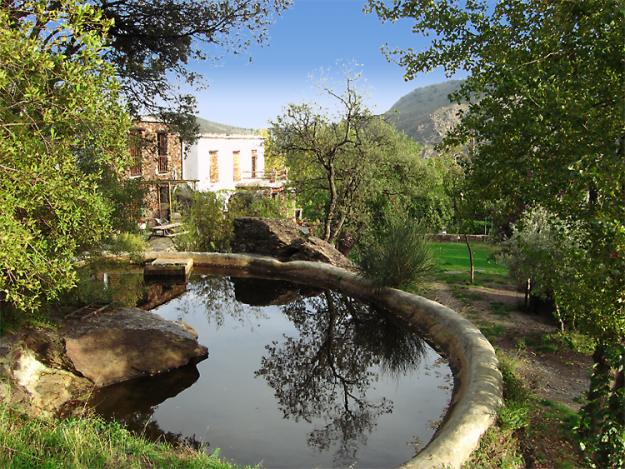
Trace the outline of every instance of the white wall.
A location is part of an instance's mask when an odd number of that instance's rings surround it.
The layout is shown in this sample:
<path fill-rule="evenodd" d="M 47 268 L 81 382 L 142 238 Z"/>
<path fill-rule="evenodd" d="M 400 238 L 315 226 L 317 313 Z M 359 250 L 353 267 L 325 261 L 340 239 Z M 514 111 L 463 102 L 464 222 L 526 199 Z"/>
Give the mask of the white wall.
<path fill-rule="evenodd" d="M 250 179 L 252 167 L 252 149 L 257 150 L 257 162 L 256 167 L 257 177 L 262 176 L 264 169 L 264 140 L 261 136 L 234 135 L 230 136 L 220 135 L 201 135 L 196 142 L 188 149 L 188 153 L 183 162 L 183 179 L 198 179 L 197 189 L 201 191 L 235 190 L 233 152 L 240 151 L 239 163 L 241 174 L 241 182 Z M 217 151 L 218 163 L 218 174 L 219 178 L 216 183 L 211 183 L 210 174 L 210 151 Z"/>

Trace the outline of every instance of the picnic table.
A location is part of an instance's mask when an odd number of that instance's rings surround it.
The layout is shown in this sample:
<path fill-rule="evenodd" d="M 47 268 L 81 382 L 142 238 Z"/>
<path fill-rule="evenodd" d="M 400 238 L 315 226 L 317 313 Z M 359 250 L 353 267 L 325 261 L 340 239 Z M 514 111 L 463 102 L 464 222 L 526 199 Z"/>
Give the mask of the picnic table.
<path fill-rule="evenodd" d="M 164 224 L 154 226 L 151 228 L 152 232 L 152 235 L 156 236 L 173 237 L 183 234 L 183 232 L 176 232 L 176 229 L 183 225 L 181 223 L 170 223 Z"/>

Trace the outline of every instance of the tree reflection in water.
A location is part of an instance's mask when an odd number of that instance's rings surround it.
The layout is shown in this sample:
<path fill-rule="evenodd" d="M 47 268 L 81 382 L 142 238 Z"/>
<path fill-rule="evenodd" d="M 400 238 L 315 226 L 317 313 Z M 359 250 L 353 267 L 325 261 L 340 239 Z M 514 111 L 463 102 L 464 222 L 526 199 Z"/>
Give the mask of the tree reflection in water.
<path fill-rule="evenodd" d="M 425 352 L 425 344 L 421 337 L 399 320 L 390 314 L 333 291 L 326 291 L 317 297 L 305 300 L 301 299 L 283 307 L 283 311 L 291 320 L 300 334 L 296 337 L 283 336 L 283 342 L 274 341 L 265 347 L 267 352 L 261 361 L 261 368 L 256 371 L 256 376 L 262 376 L 274 390 L 280 408 L 285 418 L 310 422 L 323 419 L 324 424 L 313 429 L 308 436 L 308 445 L 321 451 L 328 451 L 334 444 L 338 447 L 334 456 L 335 463 L 347 465 L 356 460 L 357 449 L 366 442 L 368 434 L 376 427 L 378 416 L 392 412 L 393 402 L 386 398 L 370 399 L 366 396 L 372 392 L 381 373 L 400 375 L 416 368 Z"/>

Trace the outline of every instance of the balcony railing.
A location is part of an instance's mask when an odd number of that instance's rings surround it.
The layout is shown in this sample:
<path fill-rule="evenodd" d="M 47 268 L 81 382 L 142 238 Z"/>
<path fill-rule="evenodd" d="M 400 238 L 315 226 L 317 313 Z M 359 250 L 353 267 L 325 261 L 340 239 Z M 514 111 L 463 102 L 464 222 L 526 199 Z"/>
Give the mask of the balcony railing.
<path fill-rule="evenodd" d="M 248 180 L 260 180 L 272 182 L 280 182 L 288 180 L 288 168 L 284 168 L 279 170 L 261 171 L 241 171 L 241 181 Z"/>

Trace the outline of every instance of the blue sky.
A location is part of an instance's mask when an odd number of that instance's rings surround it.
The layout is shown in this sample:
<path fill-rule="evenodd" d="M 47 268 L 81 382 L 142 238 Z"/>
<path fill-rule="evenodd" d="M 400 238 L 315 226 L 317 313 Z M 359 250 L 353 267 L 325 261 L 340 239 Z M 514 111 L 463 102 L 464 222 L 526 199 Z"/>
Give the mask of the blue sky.
<path fill-rule="evenodd" d="M 268 42 L 263 46 L 254 45 L 241 55 L 228 54 L 215 63 L 194 64 L 193 69 L 203 75 L 208 88 L 197 92 L 200 116 L 215 121 L 238 126 L 258 128 L 265 127 L 288 103 L 314 100 L 319 92 L 314 84 L 324 73 L 336 79 L 340 78 L 344 64 L 359 63 L 364 80 L 361 84 L 369 106 L 375 112 L 384 112 L 399 98 L 417 87 L 445 81 L 444 73 L 438 71 L 423 75 L 410 82 L 404 82 L 402 69 L 396 64 L 387 62 L 380 49 L 387 42 L 391 47 L 424 49 L 429 39 L 412 34 L 409 22 L 383 23 L 373 14 L 365 15 L 362 11 L 364 0 L 294 0 L 294 5 L 270 27 Z"/>

